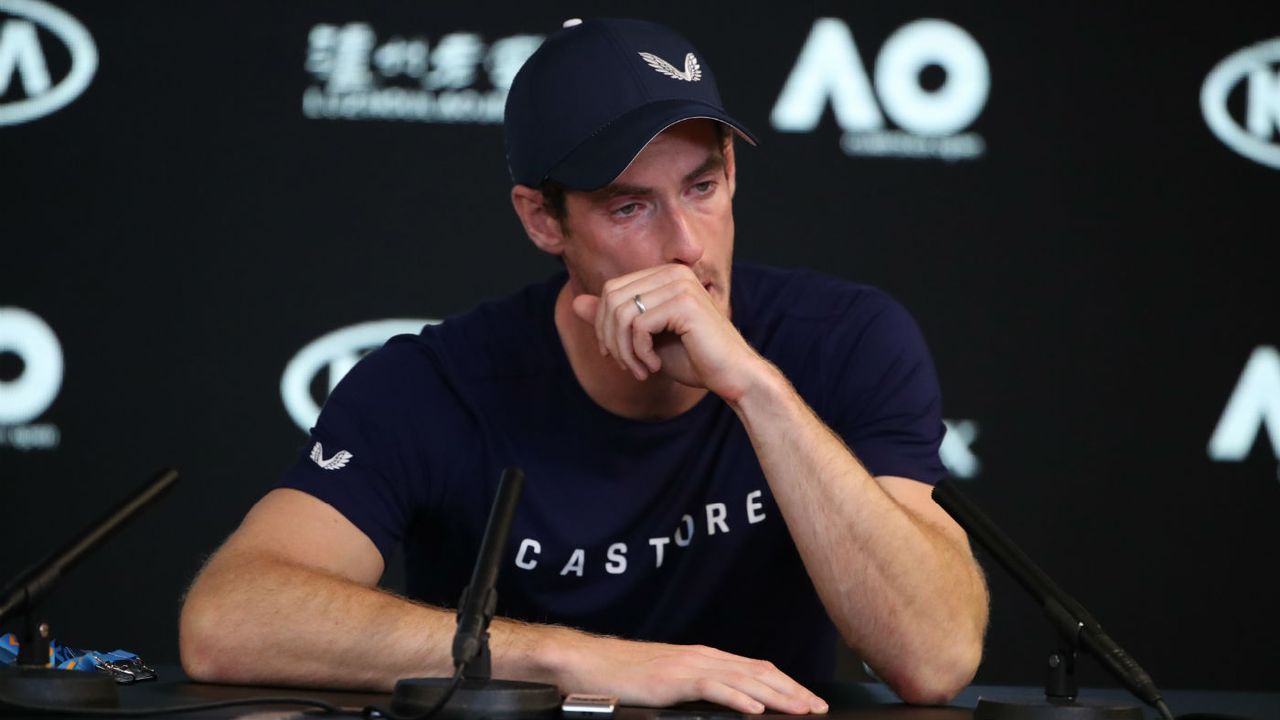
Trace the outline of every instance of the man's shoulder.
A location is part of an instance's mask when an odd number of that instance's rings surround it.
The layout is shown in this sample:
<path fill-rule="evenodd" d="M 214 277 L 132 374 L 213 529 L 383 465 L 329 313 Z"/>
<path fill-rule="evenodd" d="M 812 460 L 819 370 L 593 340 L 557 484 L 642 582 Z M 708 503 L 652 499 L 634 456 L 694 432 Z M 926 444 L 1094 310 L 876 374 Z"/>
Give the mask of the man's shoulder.
<path fill-rule="evenodd" d="M 739 262 L 734 267 L 733 293 L 740 298 L 741 303 L 735 302 L 735 313 L 740 309 L 746 314 L 745 321 L 756 322 L 769 319 L 788 320 L 846 320 L 860 318 L 869 320 L 887 311 L 903 311 L 902 305 L 888 293 L 879 287 L 808 268 L 786 268 Z"/>
<path fill-rule="evenodd" d="M 442 398 L 466 395 L 466 386 L 476 382 L 516 380 L 544 372 L 555 363 L 546 335 L 555 332 L 549 315 L 557 286 L 554 278 L 532 285 L 503 297 L 485 301 L 462 313 L 449 316 L 439 323 L 427 323 L 419 332 L 394 335 L 365 356 L 342 379 L 330 397 L 330 404 L 352 406 L 366 405 L 410 414 L 427 407 L 439 407 Z"/>
<path fill-rule="evenodd" d="M 441 323 L 425 326 L 418 335 L 399 338 L 400 342 L 424 346 L 437 359 L 463 375 L 484 374 L 530 368 L 554 359 L 554 331 L 553 308 L 556 294 L 565 281 L 561 272 L 545 280 L 530 284 L 504 296 L 484 301 L 461 313 L 448 316 Z"/>

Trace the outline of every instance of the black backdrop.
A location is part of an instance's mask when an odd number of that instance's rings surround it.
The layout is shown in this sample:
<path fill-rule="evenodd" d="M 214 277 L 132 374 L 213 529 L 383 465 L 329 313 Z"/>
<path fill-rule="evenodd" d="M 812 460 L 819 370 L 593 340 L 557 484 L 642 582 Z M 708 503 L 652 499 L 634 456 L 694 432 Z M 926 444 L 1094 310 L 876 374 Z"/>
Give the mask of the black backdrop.
<path fill-rule="evenodd" d="M 814 268 L 880 286 L 904 302 L 922 325 L 940 371 L 950 432 L 945 457 L 964 489 L 1166 687 L 1275 689 L 1277 513 L 1280 508 L 1280 370 L 1274 252 L 1280 169 L 1280 12 L 1263 4 L 1174 10 L 1006 3 L 779 3 L 754 7 L 618 2 L 608 12 L 660 19 L 689 35 L 717 75 L 728 107 L 762 137 L 761 148 L 739 152 L 738 258 Z M 286 366 L 298 372 L 291 391 L 317 405 L 340 369 L 375 341 L 347 329 L 383 319 L 438 319 L 543 276 L 555 267 L 525 240 L 511 211 L 497 115 L 510 60 L 566 18 L 598 12 L 596 3 L 487 4 L 392 3 L 94 2 L 0 0 L 0 523 L 0 578 L 8 578 L 61 543 L 168 463 L 183 473 L 176 490 L 68 576 L 45 608 L 58 640 L 84 648 L 133 650 L 154 663 L 175 660 L 178 599 L 197 568 L 306 441 L 281 396 Z M 1034 606 L 986 556 L 994 614 L 979 682 L 1037 683 L 1053 637 Z M 808 102 L 822 107 L 811 130 L 777 126 Z M 1083 681 L 1111 682 L 1086 659 Z M 1215 429 L 1227 443 L 1210 457 Z M 800 90 L 780 103 L 790 79 Z"/>

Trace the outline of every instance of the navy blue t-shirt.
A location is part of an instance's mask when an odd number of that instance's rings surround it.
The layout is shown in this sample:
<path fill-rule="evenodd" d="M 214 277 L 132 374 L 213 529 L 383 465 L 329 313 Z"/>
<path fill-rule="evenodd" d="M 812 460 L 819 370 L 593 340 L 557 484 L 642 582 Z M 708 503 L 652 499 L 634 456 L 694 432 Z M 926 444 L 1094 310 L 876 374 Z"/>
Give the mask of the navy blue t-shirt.
<path fill-rule="evenodd" d="M 411 335 L 396 336 L 360 361 L 329 396 L 304 452 L 278 486 L 300 489 L 334 506 L 369 537 L 386 558 L 403 546 L 409 596 L 453 608 L 470 577 L 503 468 L 518 465 L 527 475 L 498 582 L 498 615 L 636 639 L 708 645 L 748 657 L 765 658 L 803 682 L 831 678 L 836 635 L 798 556 L 742 424 L 726 403 L 711 393 L 683 415 L 657 422 L 619 418 L 594 403 L 577 382 L 554 327 L 553 306 L 567 276 L 560 275 Z M 910 314 L 883 292 L 819 274 L 735 265 L 731 293 L 733 321 L 752 346 L 781 369 L 817 414 L 841 436 L 872 475 L 896 475 L 934 484 L 945 475 L 938 452 L 944 430 L 935 371 L 924 341 Z M 346 463 L 332 461 L 338 452 L 350 453 Z M 317 442 L 323 462 L 311 458 Z"/>

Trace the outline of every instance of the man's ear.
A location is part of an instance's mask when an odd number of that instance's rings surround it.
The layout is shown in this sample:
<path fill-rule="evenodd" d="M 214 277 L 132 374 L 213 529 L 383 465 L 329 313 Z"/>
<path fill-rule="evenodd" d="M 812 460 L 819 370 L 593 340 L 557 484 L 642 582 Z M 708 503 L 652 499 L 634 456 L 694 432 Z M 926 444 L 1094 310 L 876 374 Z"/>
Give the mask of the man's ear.
<path fill-rule="evenodd" d="M 731 200 L 736 190 L 736 160 L 734 146 L 734 134 L 731 129 L 728 133 L 728 138 L 723 147 L 725 172 Z"/>
<path fill-rule="evenodd" d="M 513 207 L 530 239 L 542 251 L 558 256 L 563 254 L 565 233 L 560 221 L 554 217 L 545 205 L 542 193 L 538 190 L 522 185 L 517 185 L 512 188 L 511 196 Z"/>

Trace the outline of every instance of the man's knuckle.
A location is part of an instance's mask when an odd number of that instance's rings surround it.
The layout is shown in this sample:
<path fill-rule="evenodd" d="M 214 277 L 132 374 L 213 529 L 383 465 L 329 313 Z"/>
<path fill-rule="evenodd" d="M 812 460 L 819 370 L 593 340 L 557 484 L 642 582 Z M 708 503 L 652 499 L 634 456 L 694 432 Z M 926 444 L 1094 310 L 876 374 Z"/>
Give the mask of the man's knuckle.
<path fill-rule="evenodd" d="M 778 669 L 774 663 L 766 659 L 758 659 L 753 661 L 756 666 L 761 670 L 769 672 L 778 672 Z"/>

